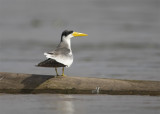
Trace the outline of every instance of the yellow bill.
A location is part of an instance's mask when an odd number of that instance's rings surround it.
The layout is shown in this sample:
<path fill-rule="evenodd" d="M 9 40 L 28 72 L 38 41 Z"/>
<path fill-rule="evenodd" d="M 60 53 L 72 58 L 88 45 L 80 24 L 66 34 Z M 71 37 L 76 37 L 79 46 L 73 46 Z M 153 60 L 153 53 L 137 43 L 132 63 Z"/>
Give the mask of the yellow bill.
<path fill-rule="evenodd" d="M 89 36 L 86 34 L 77 32 L 73 32 L 72 34 L 74 37 L 81 36 Z"/>

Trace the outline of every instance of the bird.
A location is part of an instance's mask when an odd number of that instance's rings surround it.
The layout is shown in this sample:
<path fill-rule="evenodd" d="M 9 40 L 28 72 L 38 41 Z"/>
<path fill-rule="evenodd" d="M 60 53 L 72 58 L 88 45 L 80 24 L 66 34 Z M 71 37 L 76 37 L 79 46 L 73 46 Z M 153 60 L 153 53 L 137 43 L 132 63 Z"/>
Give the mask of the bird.
<path fill-rule="evenodd" d="M 36 65 L 38 67 L 51 67 L 55 68 L 56 74 L 56 76 L 60 76 L 58 73 L 57 68 L 62 67 L 62 74 L 61 76 L 65 76 L 64 73 L 64 67 L 70 67 L 73 62 L 73 56 L 71 46 L 71 38 L 75 37 L 84 36 L 88 36 L 88 34 L 77 32 L 76 32 L 72 30 L 64 30 L 61 35 L 61 39 L 59 44 L 56 48 L 55 50 L 49 52 L 45 52 L 44 55 L 45 55 L 47 59 L 41 62 Z"/>

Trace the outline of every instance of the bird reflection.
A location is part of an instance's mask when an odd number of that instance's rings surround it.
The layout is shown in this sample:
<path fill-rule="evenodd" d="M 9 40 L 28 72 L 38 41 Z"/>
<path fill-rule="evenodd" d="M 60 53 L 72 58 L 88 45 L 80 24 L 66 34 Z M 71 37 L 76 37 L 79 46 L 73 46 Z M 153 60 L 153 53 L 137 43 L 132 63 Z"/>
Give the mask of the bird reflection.
<path fill-rule="evenodd" d="M 73 96 L 71 95 L 64 95 L 60 96 L 61 100 L 58 102 L 58 106 L 57 109 L 59 113 L 60 111 L 60 114 L 74 114 L 74 105 L 72 99 L 73 101 Z"/>

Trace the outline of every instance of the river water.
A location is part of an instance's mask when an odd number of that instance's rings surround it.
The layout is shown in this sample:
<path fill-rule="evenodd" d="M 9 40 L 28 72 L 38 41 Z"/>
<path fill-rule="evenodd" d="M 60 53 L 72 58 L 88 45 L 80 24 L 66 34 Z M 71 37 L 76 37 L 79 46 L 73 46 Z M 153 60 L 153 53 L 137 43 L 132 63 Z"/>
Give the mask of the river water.
<path fill-rule="evenodd" d="M 105 78 L 127 79 L 144 80 L 160 80 L 160 4 L 160 0 L 80 0 L 33 0 L 0 0 L 0 72 L 12 72 L 54 75 L 55 73 L 54 69 L 40 68 L 35 67 L 36 64 L 45 59 L 43 53 L 54 49 L 60 41 L 60 35 L 63 30 L 68 29 L 80 32 L 87 33 L 87 37 L 72 38 L 72 49 L 74 56 L 74 62 L 70 68 L 65 69 L 65 74 L 71 76 L 81 76 Z M 16 114 L 21 113 L 22 109 L 31 113 L 48 113 L 62 113 L 66 110 L 71 110 L 71 113 L 107 113 L 121 113 L 126 114 L 131 113 L 141 113 L 139 114 L 153 113 L 157 114 L 160 110 L 158 97 L 151 97 L 147 96 L 143 97 L 139 96 L 109 96 L 71 95 L 50 95 L 46 94 L 44 95 L 0 95 L 0 113 L 7 114 L 11 113 Z M 65 106 L 67 104 L 73 108 L 61 110 L 56 104 L 58 103 Z M 62 72 L 60 68 L 58 72 Z"/>
<path fill-rule="evenodd" d="M 160 112 L 160 98 L 158 97 L 142 96 L 120 96 L 100 95 L 56 95 L 46 94 L 42 94 L 40 95 L 0 95 L 0 112 L 3 114 L 159 114 Z"/>

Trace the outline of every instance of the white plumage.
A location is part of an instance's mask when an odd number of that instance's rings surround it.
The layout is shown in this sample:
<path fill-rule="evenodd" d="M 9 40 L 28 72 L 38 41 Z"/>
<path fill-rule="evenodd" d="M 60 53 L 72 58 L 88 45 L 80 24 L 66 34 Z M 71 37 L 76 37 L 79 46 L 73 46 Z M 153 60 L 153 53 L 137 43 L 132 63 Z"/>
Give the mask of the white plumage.
<path fill-rule="evenodd" d="M 57 56 L 46 53 L 43 54 L 47 57 L 45 58 L 50 58 L 56 60 L 56 61 L 65 65 L 68 67 L 70 67 L 73 62 L 73 57 L 72 53 L 71 55 L 67 57 L 68 56 L 58 55 Z M 71 58 L 71 56 L 72 56 L 72 57 Z"/>
<path fill-rule="evenodd" d="M 70 67 L 73 62 L 73 56 L 71 48 L 71 39 L 72 37 L 83 36 L 87 36 L 87 34 L 81 33 L 65 30 L 66 31 L 63 31 L 61 36 L 61 40 L 59 44 L 55 50 L 47 53 L 46 51 L 44 54 L 46 56 L 47 60 L 41 62 L 36 66 L 43 67 L 54 67 L 57 75 L 58 75 L 57 68 L 59 67 L 63 67 L 62 72 L 63 70 L 62 76 L 64 76 L 64 67 Z"/>

